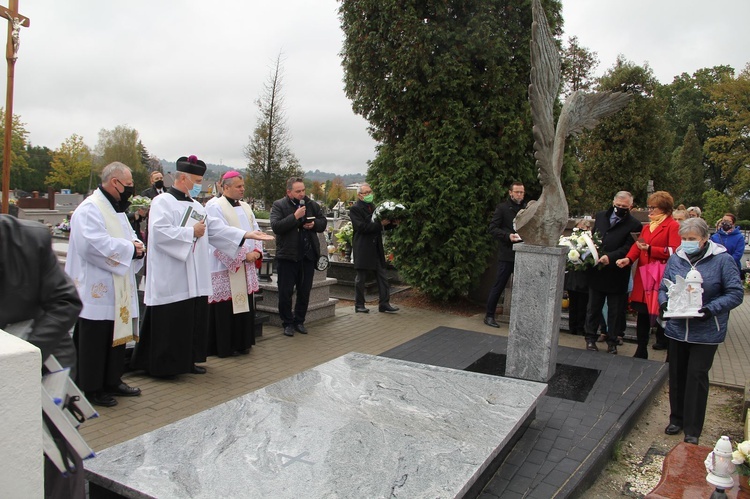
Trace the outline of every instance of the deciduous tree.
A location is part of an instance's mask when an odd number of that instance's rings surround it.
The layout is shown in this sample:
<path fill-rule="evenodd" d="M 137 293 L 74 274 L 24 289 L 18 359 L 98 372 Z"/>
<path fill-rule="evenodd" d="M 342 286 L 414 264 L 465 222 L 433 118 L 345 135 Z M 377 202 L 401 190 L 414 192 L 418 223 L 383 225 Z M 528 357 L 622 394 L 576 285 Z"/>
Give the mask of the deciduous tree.
<path fill-rule="evenodd" d="M 101 129 L 99 133 L 99 140 L 95 150 L 97 155 L 96 170 L 99 174 L 103 167 L 115 161 L 121 162 L 131 168 L 133 175 L 136 193 L 149 186 L 148 174 L 142 163 L 142 154 L 139 148 L 140 141 L 138 131 L 125 125 L 120 125 L 111 130 Z"/>
<path fill-rule="evenodd" d="M 603 120 L 596 128 L 581 135 L 580 145 L 582 181 L 586 195 L 586 206 L 590 212 L 610 204 L 614 193 L 620 190 L 633 192 L 636 204 L 645 205 L 648 181 L 653 179 L 656 190 L 670 190 L 670 161 L 673 139 L 664 119 L 664 107 L 662 101 L 654 98 L 654 93 L 659 85 L 649 65 L 639 66 L 620 56 L 614 66 L 599 79 L 597 90 L 602 91 L 612 90 L 628 92 L 634 95 L 631 103 L 621 111 Z"/>
<path fill-rule="evenodd" d="M 378 144 L 367 175 L 379 199 L 390 198 L 407 204 L 411 215 L 393 235 L 401 276 L 434 298 L 445 299 L 466 294 L 478 280 L 497 245 L 487 233 L 487 224 L 494 208 L 514 180 L 524 181 L 532 195 L 539 190 L 534 164 L 528 94 L 530 61 L 531 3 L 494 0 L 442 1 L 406 0 L 343 0 L 339 12 L 345 39 L 342 49 L 345 89 L 355 111 L 369 122 L 369 131 Z M 560 1 L 544 1 L 553 29 L 560 26 Z"/>
<path fill-rule="evenodd" d="M 280 54 L 270 72 L 261 96 L 255 101 L 259 111 L 256 127 L 245 150 L 245 156 L 248 160 L 248 173 L 245 181 L 248 192 L 256 198 L 263 199 L 268 210 L 273 201 L 284 196 L 287 178 L 302 175 L 301 165 L 289 146 L 290 136 L 287 126 L 284 106 L 282 58 Z"/>
<path fill-rule="evenodd" d="M 746 194 L 750 188 L 750 63 L 737 78 L 726 78 L 709 88 L 711 106 L 715 109 L 715 115 L 706 122 L 708 137 L 704 144 L 704 152 L 709 168 L 709 175 L 712 185 L 716 190 L 739 196 Z"/>
<path fill-rule="evenodd" d="M 84 142 L 81 136 L 73 134 L 63 142 L 54 153 L 50 172 L 45 181 L 47 185 L 59 188 L 69 188 L 74 192 L 87 193 L 89 181 L 92 172 L 92 159 L 90 149 Z"/>
<path fill-rule="evenodd" d="M 20 185 L 24 177 L 30 174 L 27 162 L 26 144 L 28 132 L 25 128 L 25 124 L 20 121 L 20 117 L 14 114 L 12 118 L 11 151 L 11 161 L 10 182 L 9 189 L 22 188 Z M 5 129 L 5 112 L 3 108 L 0 108 L 0 137 L 4 137 Z M 2 171 L 3 160 L 4 156 L 4 141 L 0 140 L 0 171 Z M 0 177 L 0 184 L 3 182 Z"/>

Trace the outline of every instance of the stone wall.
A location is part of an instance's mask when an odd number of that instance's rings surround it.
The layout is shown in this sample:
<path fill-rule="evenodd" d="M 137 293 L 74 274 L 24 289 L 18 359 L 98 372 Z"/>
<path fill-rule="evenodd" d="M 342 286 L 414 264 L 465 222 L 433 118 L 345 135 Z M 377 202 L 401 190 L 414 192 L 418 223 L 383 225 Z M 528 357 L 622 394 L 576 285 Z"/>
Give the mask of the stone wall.
<path fill-rule="evenodd" d="M 41 358 L 40 351 L 30 344 L 0 329 L 0 377 L 3 381 L 0 385 L 0 422 L 0 454 L 3 458 L 0 468 L 0 494 L 4 497 L 31 498 L 39 498 L 44 496 L 41 393 Z"/>

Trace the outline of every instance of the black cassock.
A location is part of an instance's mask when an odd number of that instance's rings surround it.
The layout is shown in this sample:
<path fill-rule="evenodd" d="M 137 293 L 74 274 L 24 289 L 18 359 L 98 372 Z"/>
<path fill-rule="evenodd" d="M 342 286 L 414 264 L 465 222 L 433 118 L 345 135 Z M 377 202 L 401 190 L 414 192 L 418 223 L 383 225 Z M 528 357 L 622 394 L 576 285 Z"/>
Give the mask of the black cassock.
<path fill-rule="evenodd" d="M 207 353 L 208 315 L 208 303 L 206 295 L 168 304 L 146 307 L 139 342 L 133 355 L 132 368 L 143 370 L 148 374 L 154 376 L 168 376 L 189 373 L 196 362 L 205 362 Z"/>
<path fill-rule="evenodd" d="M 242 352 L 252 347 L 255 343 L 254 325 L 255 313 L 252 295 L 248 295 L 249 311 L 244 313 L 234 314 L 231 300 L 209 304 L 209 318 L 208 351 L 209 355 L 217 355 L 221 357 L 227 357 L 232 355 L 236 352 Z"/>

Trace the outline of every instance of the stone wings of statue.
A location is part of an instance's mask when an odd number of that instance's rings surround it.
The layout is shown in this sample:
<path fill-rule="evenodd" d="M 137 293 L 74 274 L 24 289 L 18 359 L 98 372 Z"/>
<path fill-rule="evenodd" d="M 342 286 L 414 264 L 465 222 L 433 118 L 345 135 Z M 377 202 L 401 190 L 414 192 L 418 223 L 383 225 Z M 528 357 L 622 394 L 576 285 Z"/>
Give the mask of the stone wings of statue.
<path fill-rule="evenodd" d="M 583 93 L 577 90 L 566 99 L 556 127 L 553 119 L 554 105 L 558 97 L 561 77 L 561 60 L 559 51 L 551 32 L 540 0 L 532 0 L 533 16 L 531 50 L 531 83 L 529 87 L 529 96 L 533 123 L 534 153 L 542 190 L 539 200 L 528 204 L 527 208 L 519 213 L 515 220 L 516 230 L 526 244 L 542 246 L 556 246 L 568 220 L 568 207 L 561 181 L 561 175 L 566 137 L 584 130 L 595 127 L 601 119 L 622 109 L 629 101 L 631 95 L 620 92 Z"/>

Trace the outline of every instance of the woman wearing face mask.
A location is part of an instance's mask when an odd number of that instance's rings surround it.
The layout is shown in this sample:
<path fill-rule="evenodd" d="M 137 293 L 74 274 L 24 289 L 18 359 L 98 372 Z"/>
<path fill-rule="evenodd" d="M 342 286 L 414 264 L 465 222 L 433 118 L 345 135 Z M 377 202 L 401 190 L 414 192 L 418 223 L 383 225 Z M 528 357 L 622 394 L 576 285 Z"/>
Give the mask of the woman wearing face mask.
<path fill-rule="evenodd" d="M 720 244 L 725 247 L 727 251 L 734 259 L 739 269 L 742 270 L 741 261 L 744 253 L 745 245 L 745 238 L 741 231 L 739 226 L 735 226 L 736 218 L 732 213 L 726 213 L 719 222 L 716 232 L 711 237 L 711 241 Z"/>
<path fill-rule="evenodd" d="M 669 340 L 669 371 L 670 423 L 665 429 L 665 434 L 674 435 L 684 430 L 684 442 L 697 444 L 702 431 L 708 395 L 709 383 L 708 373 L 718 346 L 725 339 L 730 310 L 742 302 L 744 293 L 739 272 L 732 257 L 727 253 L 725 248 L 709 240 L 708 225 L 700 217 L 683 221 L 679 231 L 682 243 L 675 254 L 669 259 L 663 277 L 675 283 L 678 275 L 685 278 L 688 272 L 695 268 L 702 276 L 702 317 L 685 319 L 671 318 L 666 322 L 666 335 Z M 660 308 L 666 311 L 668 298 L 666 285 L 662 283 L 659 293 Z"/>
<path fill-rule="evenodd" d="M 656 321 L 658 314 L 658 305 L 656 301 L 656 295 L 663 271 L 663 264 L 660 270 L 657 265 L 646 266 L 655 262 L 665 263 L 680 244 L 679 225 L 671 216 L 674 204 L 672 196 L 667 191 L 656 191 L 648 198 L 649 224 L 644 227 L 638 239 L 632 246 L 625 258 L 616 261 L 616 266 L 621 267 L 638 263 L 634 275 L 633 289 L 630 296 L 631 306 L 637 313 L 636 331 L 637 335 L 637 349 L 633 357 L 648 359 L 648 344 L 651 327 L 656 326 L 656 341 L 653 349 L 662 350 L 667 348 L 667 341 L 664 335 L 664 329 Z M 647 277 L 646 283 L 643 274 Z M 643 267 L 643 272 L 639 271 Z"/>

